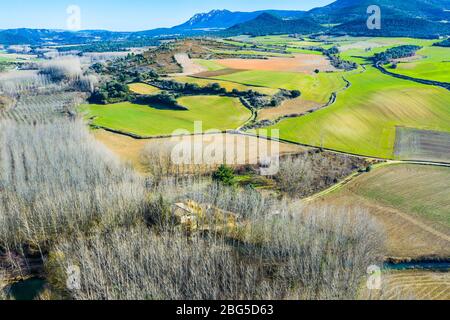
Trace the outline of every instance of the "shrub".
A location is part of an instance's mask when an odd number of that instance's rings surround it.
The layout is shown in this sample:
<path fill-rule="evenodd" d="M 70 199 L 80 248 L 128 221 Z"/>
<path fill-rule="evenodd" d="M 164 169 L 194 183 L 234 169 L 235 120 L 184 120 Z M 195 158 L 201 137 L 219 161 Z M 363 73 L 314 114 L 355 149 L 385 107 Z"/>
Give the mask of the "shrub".
<path fill-rule="evenodd" d="M 178 105 L 177 101 L 174 95 L 167 92 L 164 92 L 153 95 L 138 95 L 134 101 L 136 103 L 143 104 L 147 104 L 149 105 L 153 103 L 176 107 L 183 110 L 187 110 L 187 108 L 179 106 Z"/>
<path fill-rule="evenodd" d="M 291 93 L 292 98 L 296 98 L 301 96 L 301 92 L 298 90 L 292 90 Z"/>
<path fill-rule="evenodd" d="M 99 88 L 96 89 L 89 98 L 89 102 L 93 103 L 102 104 L 113 103 L 125 101 L 131 99 L 131 94 L 129 88 L 126 84 L 116 81 L 111 81 L 104 84 Z"/>
<path fill-rule="evenodd" d="M 235 184 L 235 178 L 233 169 L 225 165 L 221 165 L 218 169 L 213 175 L 213 179 L 222 183 L 225 185 L 231 186 Z"/>

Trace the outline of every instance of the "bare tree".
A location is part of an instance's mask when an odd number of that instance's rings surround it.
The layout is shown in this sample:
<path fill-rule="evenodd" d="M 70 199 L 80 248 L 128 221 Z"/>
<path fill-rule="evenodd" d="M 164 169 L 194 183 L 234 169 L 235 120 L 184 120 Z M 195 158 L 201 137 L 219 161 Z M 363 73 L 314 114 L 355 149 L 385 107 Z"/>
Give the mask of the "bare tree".
<path fill-rule="evenodd" d="M 80 236 L 61 243 L 55 247 L 53 257 L 48 263 L 54 274 L 61 276 L 54 282 L 63 285 L 66 279 L 65 270 L 71 266 L 78 266 L 81 271 L 81 289 L 69 293 L 76 299 L 278 299 L 353 299 L 357 297 L 362 279 L 368 266 L 379 261 L 380 253 L 379 231 L 368 217 L 355 209 L 352 213 L 331 211 L 327 208 L 318 208 L 296 216 L 267 217 L 259 221 L 243 240 L 231 242 L 224 237 L 211 235 L 207 237 L 192 236 L 188 238 L 179 232 L 152 232 L 145 227 L 117 230 L 112 233 L 94 235 L 90 237 Z"/>
<path fill-rule="evenodd" d="M 128 168 L 120 164 L 113 154 L 92 139 L 83 122 L 60 119 L 53 122 L 31 126 L 10 121 L 0 123 L 0 200 L 0 246 L 16 247 L 23 243 L 28 243 L 41 246 L 65 233 L 69 233 L 75 230 L 88 230 L 91 225 L 106 227 L 112 223 L 129 224 L 143 207 L 145 191 L 143 181 Z"/>
<path fill-rule="evenodd" d="M 61 57 L 46 61 L 42 63 L 40 69 L 41 73 L 49 75 L 53 79 L 58 81 L 63 80 L 75 80 L 81 76 L 82 72 L 81 63 L 79 58 L 74 56 L 68 56 L 64 57 Z"/>

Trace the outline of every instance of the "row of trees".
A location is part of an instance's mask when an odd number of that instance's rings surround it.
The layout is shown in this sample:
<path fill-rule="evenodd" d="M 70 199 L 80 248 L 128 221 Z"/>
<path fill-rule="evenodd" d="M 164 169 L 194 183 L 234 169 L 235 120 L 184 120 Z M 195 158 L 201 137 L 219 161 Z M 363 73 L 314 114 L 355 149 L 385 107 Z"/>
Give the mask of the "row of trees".
<path fill-rule="evenodd" d="M 254 108 L 275 107 L 281 104 L 285 99 L 293 99 L 299 97 L 302 93 L 298 90 L 287 90 L 281 89 L 278 93 L 273 96 L 268 96 L 253 90 L 241 91 L 235 88 L 230 93 L 218 83 L 211 83 L 203 87 L 193 83 L 181 83 L 171 80 L 159 80 L 152 83 L 160 88 L 171 91 L 187 94 L 215 94 L 222 95 L 227 94 L 232 96 L 246 99 Z"/>
<path fill-rule="evenodd" d="M 444 40 L 436 43 L 435 42 L 434 46 L 446 47 L 450 47 L 450 38 L 448 38 Z"/>
<path fill-rule="evenodd" d="M 392 60 L 404 58 L 414 56 L 418 50 L 420 50 L 422 47 L 414 45 L 404 45 L 400 46 L 388 49 L 384 52 L 375 54 L 373 58 L 374 63 L 377 64 L 385 64 Z"/>
<path fill-rule="evenodd" d="M 322 52 L 329 58 L 331 65 L 338 69 L 342 69 L 348 71 L 352 70 L 357 69 L 358 65 L 354 62 L 343 60 L 339 57 L 339 50 L 335 45 L 333 48 L 327 49 L 320 48 L 318 49 Z"/>

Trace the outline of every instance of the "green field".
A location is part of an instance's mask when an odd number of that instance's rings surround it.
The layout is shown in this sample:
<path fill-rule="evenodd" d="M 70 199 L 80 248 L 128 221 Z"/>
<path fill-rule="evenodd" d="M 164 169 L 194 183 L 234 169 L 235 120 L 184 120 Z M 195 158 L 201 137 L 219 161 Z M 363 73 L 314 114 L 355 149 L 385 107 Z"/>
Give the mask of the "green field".
<path fill-rule="evenodd" d="M 8 62 L 12 63 L 17 62 L 38 62 L 42 60 L 38 58 L 37 57 L 37 56 L 29 54 L 21 54 L 7 53 L 0 51 L 0 62 Z"/>
<path fill-rule="evenodd" d="M 280 129 L 281 138 L 296 142 L 323 147 L 356 154 L 386 158 L 393 158 L 395 139 L 396 126 L 403 126 L 420 129 L 450 132 L 450 92 L 444 89 L 403 80 L 384 75 L 370 66 L 366 72 L 347 75 L 347 79 L 353 84 L 349 89 L 340 93 L 335 104 L 327 108 L 299 118 L 286 119 L 271 128 Z"/>
<path fill-rule="evenodd" d="M 81 106 L 81 111 L 85 113 L 86 117 L 92 119 L 92 124 L 98 126 L 145 137 L 165 135 L 169 135 L 178 129 L 184 129 L 193 132 L 194 128 L 194 121 L 203 121 L 203 130 L 216 129 L 221 131 L 229 129 L 235 129 L 247 121 L 251 117 L 251 112 L 242 105 L 238 99 L 225 97 L 213 96 L 191 96 L 180 98 L 177 103 L 189 109 L 188 111 L 177 110 L 173 110 L 159 106 L 148 106 L 135 104 L 128 102 L 106 105 L 85 105 Z"/>
<path fill-rule="evenodd" d="M 160 89 L 150 85 L 143 83 L 131 83 L 133 84 L 129 84 L 128 86 L 130 90 L 131 91 L 138 94 L 147 95 L 155 94 L 161 91 Z"/>
<path fill-rule="evenodd" d="M 296 47 L 300 47 L 313 46 L 320 45 L 320 42 L 309 40 L 311 39 L 305 39 L 301 40 L 287 35 L 275 35 L 271 36 L 261 36 L 249 38 L 244 38 L 243 41 L 256 44 L 265 45 L 284 45 Z"/>
<path fill-rule="evenodd" d="M 318 51 L 308 50 L 309 49 L 292 48 L 287 48 L 286 51 L 293 54 L 307 54 L 322 55 L 322 53 Z"/>
<path fill-rule="evenodd" d="M 7 63 L 11 62 L 15 62 L 15 59 L 13 59 L 5 57 L 0 56 L 0 63 L 4 63 L 3 62 Z"/>
<path fill-rule="evenodd" d="M 301 90 L 303 99 L 320 103 L 325 103 L 329 100 L 331 93 L 345 87 L 345 82 L 342 77 L 345 74 L 340 72 L 330 73 L 320 73 L 316 75 L 309 75 L 301 73 L 266 71 L 255 70 L 251 71 L 245 71 L 232 74 L 214 77 L 216 79 L 238 83 L 246 85 L 260 86 L 270 88 L 294 90 Z"/>
<path fill-rule="evenodd" d="M 331 38 L 330 40 L 333 44 L 339 46 L 341 59 L 355 62 L 359 64 L 372 64 L 368 59 L 374 55 L 385 51 L 390 48 L 402 45 L 411 45 L 428 46 L 432 45 L 435 41 L 409 38 L 365 38 L 343 37 L 338 38 Z"/>
<path fill-rule="evenodd" d="M 396 166 L 383 167 L 375 170 L 368 175 L 357 180 L 351 188 L 352 191 L 364 197 L 382 204 L 392 207 L 419 217 L 436 224 L 444 228 L 450 228 L 450 168 L 413 165 L 394 165 Z"/>
<path fill-rule="evenodd" d="M 291 37 L 287 35 L 281 35 L 277 36 L 266 36 L 254 37 L 250 38 L 243 36 L 234 38 L 243 42 L 233 41 L 227 41 L 227 43 L 236 45 L 241 47 L 246 46 L 257 46 L 264 49 L 265 48 L 270 50 L 272 46 L 283 47 L 289 53 L 293 53 L 314 54 L 321 55 L 322 53 L 317 51 L 309 50 L 307 48 L 314 47 L 319 47 L 328 48 L 332 46 L 331 44 L 316 40 L 308 39 L 309 38 L 302 39 L 298 39 Z"/>
<path fill-rule="evenodd" d="M 201 78 L 185 76 L 180 76 L 173 79 L 178 82 L 185 83 L 194 83 L 200 86 L 206 86 L 212 83 L 218 83 L 230 93 L 234 88 L 240 91 L 244 91 L 253 90 L 265 94 L 269 95 L 273 95 L 279 91 L 278 89 L 262 87 L 249 86 L 233 82 L 217 80 L 218 79 Z"/>
<path fill-rule="evenodd" d="M 224 67 L 219 64 L 215 61 L 213 60 L 195 59 L 194 60 L 195 64 L 199 65 L 205 68 L 209 71 L 216 71 L 224 69 Z"/>
<path fill-rule="evenodd" d="M 450 82 L 450 48 L 432 46 L 430 47 L 425 47 L 417 52 L 417 55 L 420 56 L 420 59 L 404 63 L 399 63 L 396 69 L 388 69 L 392 72 L 416 78 L 446 82 Z"/>
<path fill-rule="evenodd" d="M 229 50 L 213 50 L 211 51 L 217 54 L 235 56 L 250 56 L 271 57 L 292 57 L 291 55 L 287 55 L 287 54 L 264 51 L 248 50 L 237 50 L 233 51 Z"/>

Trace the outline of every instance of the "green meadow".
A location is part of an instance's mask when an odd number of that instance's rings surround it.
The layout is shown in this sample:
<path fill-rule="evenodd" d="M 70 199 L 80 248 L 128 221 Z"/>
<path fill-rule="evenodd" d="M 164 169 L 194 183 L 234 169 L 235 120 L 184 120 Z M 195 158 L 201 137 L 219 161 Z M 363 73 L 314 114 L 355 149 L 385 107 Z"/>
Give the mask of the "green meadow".
<path fill-rule="evenodd" d="M 339 47 L 340 53 L 340 57 L 344 60 L 352 61 L 361 64 L 369 64 L 371 63 L 369 59 L 375 54 L 383 52 L 390 48 L 402 45 L 417 45 L 426 47 L 432 45 L 436 40 L 427 40 L 408 38 L 365 38 L 343 37 L 341 38 L 330 39 L 333 43 Z"/>
<path fill-rule="evenodd" d="M 281 138 L 291 141 L 338 150 L 350 153 L 385 158 L 393 158 L 396 126 L 405 126 L 413 128 L 450 132 L 450 107 L 450 92 L 444 89 L 403 80 L 384 75 L 372 67 L 368 67 L 367 72 L 348 74 L 347 79 L 353 84 L 350 88 L 340 93 L 335 104 L 329 107 L 303 117 L 287 119 L 270 128 L 280 130 Z"/>
<path fill-rule="evenodd" d="M 224 81 L 210 78 L 202 78 L 187 76 L 174 77 L 174 80 L 178 82 L 185 83 L 194 83 L 200 86 L 207 86 L 208 84 L 217 83 L 219 84 L 229 92 L 230 92 L 234 89 L 241 91 L 246 91 L 251 90 L 259 92 L 265 94 L 270 95 L 274 95 L 279 91 L 278 89 L 263 87 L 258 87 L 245 85 L 238 83 L 228 81 Z"/>
<path fill-rule="evenodd" d="M 15 59 L 7 58 L 9 57 L 4 57 L 0 56 L 0 63 L 4 63 L 3 62 L 7 63 L 11 62 L 15 62 Z"/>
<path fill-rule="evenodd" d="M 309 46 L 315 46 L 321 43 L 320 42 L 309 40 L 311 39 L 297 39 L 293 37 L 286 35 L 275 35 L 271 36 L 259 36 L 250 38 L 243 40 L 249 42 L 256 44 L 265 45 L 282 45 L 302 47 Z"/>
<path fill-rule="evenodd" d="M 341 72 L 326 73 L 322 73 L 311 75 L 301 73 L 253 70 L 251 71 L 244 71 L 227 75 L 217 76 L 213 78 L 215 79 L 237 83 L 245 85 L 280 89 L 295 90 L 301 90 L 303 99 L 320 103 L 326 103 L 329 99 L 332 92 L 337 91 L 345 87 L 345 82 L 342 77 L 345 74 Z"/>
<path fill-rule="evenodd" d="M 195 64 L 199 65 L 207 69 L 207 71 L 216 71 L 224 69 L 225 68 L 216 62 L 217 61 L 212 60 L 198 59 L 194 59 Z"/>
<path fill-rule="evenodd" d="M 272 57 L 293 57 L 290 55 L 285 54 L 281 53 L 277 53 L 268 51 L 246 50 L 234 50 L 236 51 L 228 50 L 210 50 L 214 53 L 223 55 L 238 56 L 251 56 Z"/>
<path fill-rule="evenodd" d="M 288 48 L 285 50 L 289 53 L 296 54 L 307 54 L 322 55 L 322 53 L 318 51 L 311 50 L 298 48 Z"/>
<path fill-rule="evenodd" d="M 251 116 L 251 112 L 242 105 L 238 99 L 218 96 L 189 96 L 178 99 L 178 103 L 189 110 L 176 110 L 157 105 L 151 106 L 135 104 L 128 102 L 106 105 L 99 105 L 93 104 L 81 106 L 81 110 L 87 118 L 91 119 L 93 125 L 146 137 L 165 135 L 169 135 L 178 129 L 183 129 L 193 133 L 194 127 L 194 121 L 203 121 L 203 130 L 215 129 L 220 130 L 235 129 L 246 122 Z"/>
<path fill-rule="evenodd" d="M 146 95 L 156 94 L 162 91 L 160 89 L 150 85 L 143 83 L 133 83 L 128 85 L 129 89 L 134 93 Z"/>
<path fill-rule="evenodd" d="M 409 62 L 401 63 L 397 64 L 397 69 L 389 69 L 389 71 L 411 77 L 444 82 L 450 82 L 450 48 L 431 46 L 429 47 L 425 47 L 417 52 L 417 60 L 413 60 Z"/>

